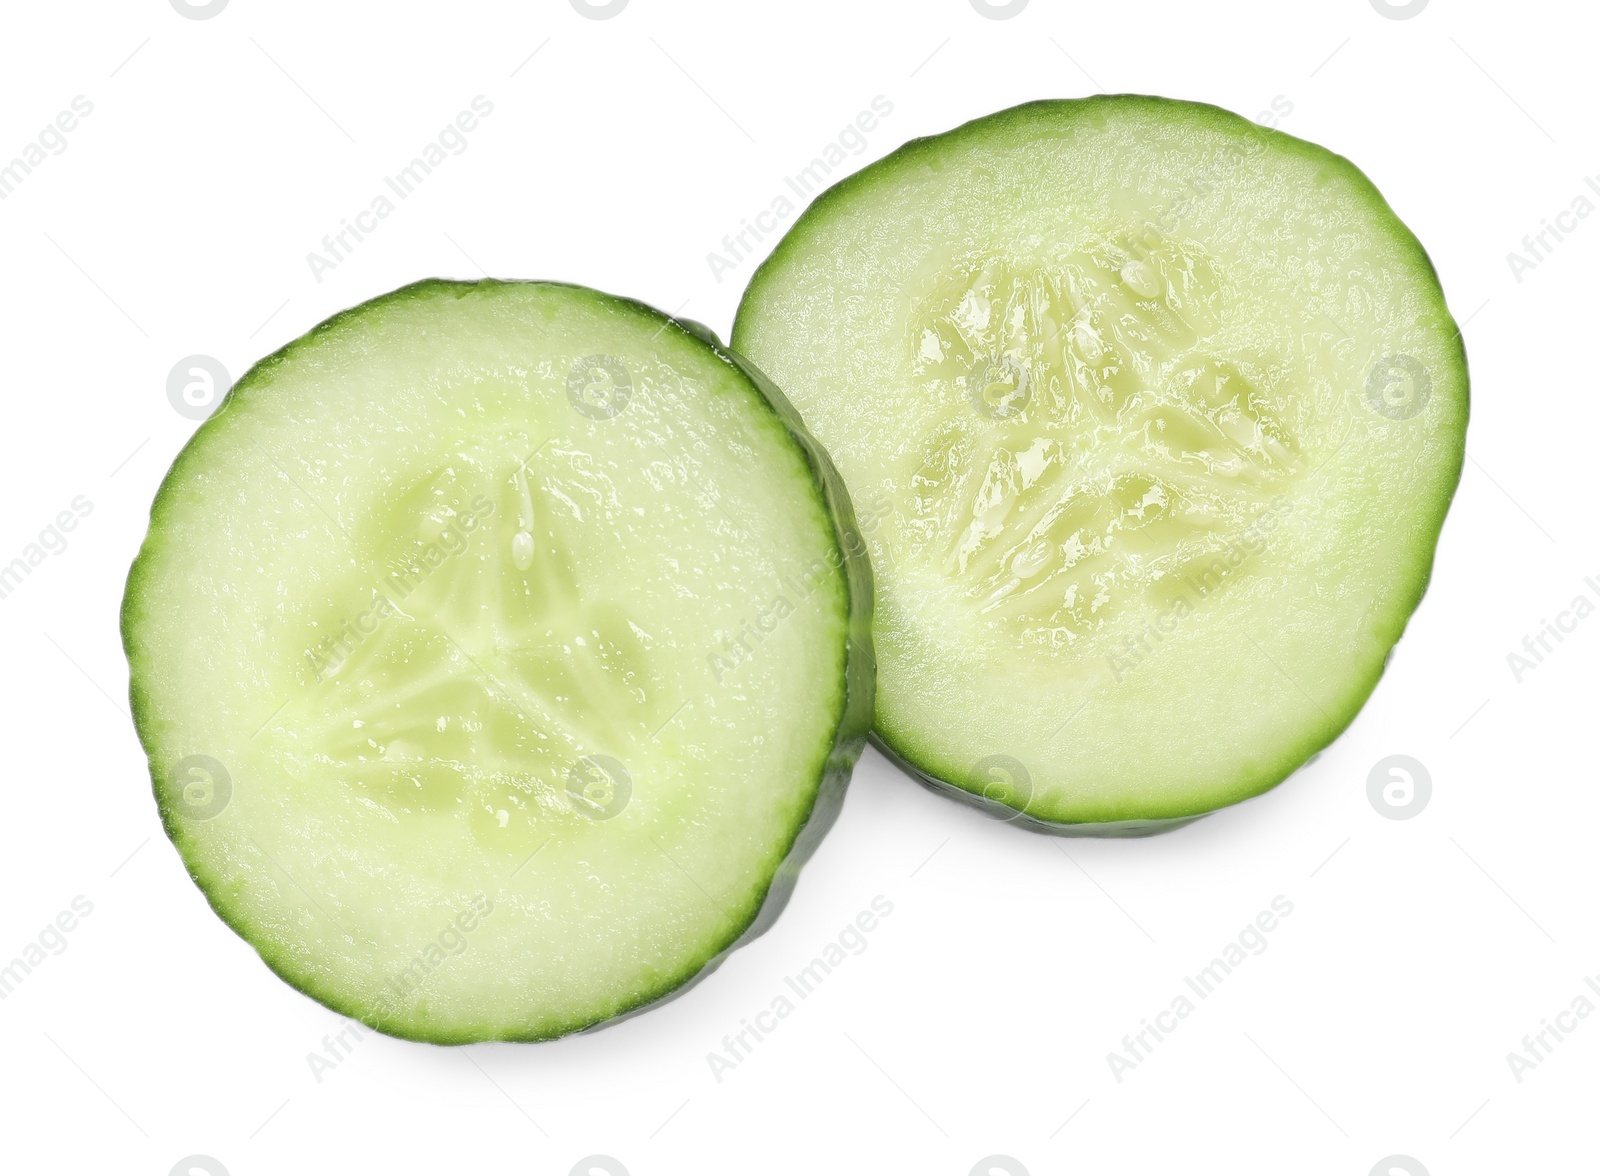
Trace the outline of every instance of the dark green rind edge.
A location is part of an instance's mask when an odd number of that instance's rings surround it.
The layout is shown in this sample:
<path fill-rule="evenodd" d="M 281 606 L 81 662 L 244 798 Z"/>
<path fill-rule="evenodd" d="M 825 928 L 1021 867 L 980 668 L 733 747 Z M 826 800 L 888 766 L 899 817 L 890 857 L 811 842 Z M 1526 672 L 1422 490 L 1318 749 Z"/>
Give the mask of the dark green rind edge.
<path fill-rule="evenodd" d="M 1116 838 L 1132 838 L 1150 836 L 1188 825 L 1215 810 L 1184 817 L 1070 823 L 1054 822 L 1035 817 L 1022 810 L 931 775 L 901 754 L 875 730 L 869 739 L 886 758 L 933 792 L 978 810 L 990 819 L 1036 832 L 1065 836 Z"/>
<path fill-rule="evenodd" d="M 1333 707 L 1328 723 L 1286 753 L 1281 771 L 1269 774 L 1269 783 L 1215 790 L 1228 799 L 1199 809 L 1174 806 L 1179 811 L 1147 812 L 1097 821 L 1054 820 L 1006 805 L 924 770 L 910 750 L 895 743 L 878 724 L 871 740 L 887 757 L 933 791 L 991 813 L 996 809 L 1013 814 L 1009 822 L 1034 831 L 1063 836 L 1136 837 L 1169 831 L 1271 790 L 1317 756 L 1350 726 L 1376 688 L 1399 640 L 1431 581 L 1438 540 L 1464 467 L 1466 432 L 1470 414 L 1470 378 L 1463 334 L 1448 310 L 1437 270 L 1422 244 L 1360 168 L 1349 159 L 1319 145 L 1257 123 L 1216 105 L 1149 95 L 1119 94 L 1073 99 L 1044 99 L 1018 105 L 968 122 L 943 133 L 912 139 L 886 156 L 822 191 L 800 216 L 756 270 L 742 295 L 731 336 L 735 348 L 741 345 L 744 325 L 763 284 L 772 281 L 789 252 L 801 250 L 805 233 L 873 174 L 916 164 L 922 154 L 970 136 L 985 135 L 1013 123 L 1028 123 L 1035 115 L 1065 111 L 1085 113 L 1100 105 L 1161 107 L 1181 117 L 1203 116 L 1257 137 L 1282 150 L 1308 156 L 1343 170 L 1403 245 L 1409 245 L 1434 284 L 1441 329 L 1453 328 L 1461 412 L 1461 432 L 1454 462 L 1433 518 L 1419 523 L 1417 534 L 1426 538 L 1426 556 L 1417 572 L 1414 591 L 1391 608 L 1396 632 L 1375 674 L 1347 690 L 1344 704 Z M 1447 381 L 1435 380 L 1436 395 Z"/>
<path fill-rule="evenodd" d="M 226 894 L 216 893 L 196 877 L 183 852 L 185 825 L 162 799 L 148 728 L 150 710 L 137 671 L 133 635 L 142 564 L 151 546 L 148 532 L 128 574 L 118 623 L 130 672 L 129 699 L 134 728 L 144 751 L 162 827 L 216 917 L 251 947 L 269 970 L 290 987 L 334 1011 L 389 1036 L 426 1044 L 461 1045 L 490 1041 L 539 1042 L 608 1027 L 680 996 L 713 972 L 731 953 L 760 936 L 774 924 L 793 891 L 802 868 L 839 815 L 849 779 L 871 729 L 875 676 L 871 637 L 872 578 L 847 489 L 825 452 L 805 431 L 797 412 L 772 382 L 699 323 L 677 319 L 640 301 L 560 281 L 486 279 L 472 282 L 432 278 L 419 280 L 335 314 L 253 365 L 233 386 L 180 451 L 158 488 L 150 509 L 153 526 L 165 497 L 181 484 L 180 473 L 203 433 L 255 379 L 328 330 L 389 302 L 449 288 L 461 295 L 482 287 L 531 284 L 569 288 L 643 312 L 709 348 L 722 361 L 739 372 L 759 402 L 772 413 L 805 460 L 831 520 L 847 593 L 847 647 L 838 718 L 811 806 L 795 831 L 749 920 L 706 962 L 668 979 L 630 1005 L 606 1017 L 541 1033 L 448 1033 L 391 1024 L 322 985 L 307 984 L 259 948 L 244 922 L 230 914 Z"/>
<path fill-rule="evenodd" d="M 836 820 L 844 802 L 847 785 L 872 728 L 876 669 L 872 643 L 873 584 L 870 563 L 846 486 L 825 450 L 806 430 L 800 416 L 779 388 L 751 362 L 729 347 L 702 323 L 665 316 L 679 329 L 709 346 L 718 357 L 738 371 L 774 412 L 805 459 L 834 525 L 835 544 L 845 576 L 849 608 L 843 706 L 812 808 L 795 833 L 750 922 L 731 942 L 683 981 L 579 1032 L 595 1032 L 675 999 L 711 974 L 733 952 L 762 935 L 775 923 L 793 893 L 801 871 Z"/>
<path fill-rule="evenodd" d="M 1276 783 L 1218 806 L 1186 815 L 1115 820 L 1070 822 L 1045 819 L 929 774 L 904 757 L 875 730 L 868 739 L 882 754 L 918 782 L 939 795 L 978 810 L 991 819 L 1033 832 L 1065 837 L 1116 838 L 1141 838 L 1175 830 L 1270 791 Z M 1295 765 L 1290 774 L 1318 760 L 1326 743 Z"/>

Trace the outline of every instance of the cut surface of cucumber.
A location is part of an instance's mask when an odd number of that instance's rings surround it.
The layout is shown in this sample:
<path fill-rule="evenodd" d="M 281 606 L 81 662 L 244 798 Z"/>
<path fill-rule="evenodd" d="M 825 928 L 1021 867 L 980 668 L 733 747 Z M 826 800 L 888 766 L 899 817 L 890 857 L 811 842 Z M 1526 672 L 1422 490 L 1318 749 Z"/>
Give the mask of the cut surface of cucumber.
<path fill-rule="evenodd" d="M 738 313 L 732 342 L 777 381 L 834 459 L 860 509 L 876 582 L 877 741 L 926 782 L 1012 819 L 1063 833 L 1154 833 L 1271 788 L 1339 734 L 1368 698 L 1429 579 L 1436 541 L 1462 466 L 1469 397 L 1464 351 L 1428 256 L 1369 181 L 1347 159 L 1213 107 L 1135 95 L 1020 106 L 904 147 L 819 196 L 754 275 Z"/>
<path fill-rule="evenodd" d="M 439 1042 L 546 1039 L 598 1025 L 674 994 L 772 921 L 836 809 L 871 722 L 870 581 L 845 494 L 830 466 L 770 384 L 705 334 L 634 302 L 562 284 L 424 281 L 340 314 L 250 370 L 179 455 L 152 507 L 150 531 L 131 572 L 122 616 L 135 716 L 166 829 L 212 907 L 288 982 L 338 1011 L 396 1036 Z"/>

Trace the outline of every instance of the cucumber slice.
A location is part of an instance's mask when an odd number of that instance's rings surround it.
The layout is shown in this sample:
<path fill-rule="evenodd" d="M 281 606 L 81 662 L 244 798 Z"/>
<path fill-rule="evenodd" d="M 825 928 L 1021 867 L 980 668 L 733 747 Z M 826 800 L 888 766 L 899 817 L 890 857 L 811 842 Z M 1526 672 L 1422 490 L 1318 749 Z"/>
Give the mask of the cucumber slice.
<path fill-rule="evenodd" d="M 877 740 L 929 784 L 1051 831 L 1125 835 L 1158 831 L 1269 789 L 1338 735 L 1367 699 L 1428 580 L 1437 537 L 1463 463 L 1468 383 L 1463 347 L 1426 254 L 1367 179 L 1346 159 L 1213 107 L 1135 95 L 1028 104 L 910 144 L 819 196 L 754 276 L 738 313 L 733 344 L 779 381 L 834 459 L 861 510 L 876 580 Z"/>
<path fill-rule="evenodd" d="M 210 904 L 286 981 L 334 1009 L 392 1035 L 436 1042 L 545 1039 L 601 1024 L 678 992 L 775 919 L 803 862 L 833 819 L 871 722 L 870 578 L 842 484 L 778 392 L 711 338 L 637 303 L 562 284 L 426 281 L 342 313 L 251 369 L 181 453 L 155 499 L 148 536 L 130 574 L 122 619 L 134 712 L 165 827 Z"/>

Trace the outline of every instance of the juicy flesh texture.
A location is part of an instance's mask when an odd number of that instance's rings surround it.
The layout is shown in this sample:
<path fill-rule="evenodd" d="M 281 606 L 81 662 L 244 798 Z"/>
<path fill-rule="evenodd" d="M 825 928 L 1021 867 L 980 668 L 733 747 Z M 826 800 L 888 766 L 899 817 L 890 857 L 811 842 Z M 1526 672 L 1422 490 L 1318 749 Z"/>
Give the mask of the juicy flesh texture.
<path fill-rule="evenodd" d="M 1467 384 L 1457 336 L 1425 255 L 1362 176 L 1338 157 L 1210 109 L 1135 98 L 1023 108 L 907 148 L 821 199 L 751 283 L 734 343 L 780 382 L 837 463 L 862 513 L 877 580 L 878 734 L 924 774 L 982 793 L 996 755 L 1021 768 L 1006 798 L 1046 823 L 1116 821 L 1200 813 L 1269 788 L 1342 729 L 1371 689 L 1426 581 L 1435 539 L 1460 467 Z"/>
<path fill-rule="evenodd" d="M 127 632 L 142 731 L 174 838 L 211 901 L 284 977 L 333 1006 L 396 1033 L 440 1040 L 553 1036 L 621 1013 L 690 979 L 749 923 L 812 804 L 840 715 L 848 602 L 830 518 L 803 455 L 745 379 L 701 342 L 636 307 L 582 290 L 533 285 L 404 292 L 361 309 L 247 377 L 174 468 L 131 582 Z M 225 766 L 233 795 L 218 816 L 194 821 L 183 806 L 173 766 L 201 753 Z M 614 416 L 582 413 L 575 404 L 618 404 L 614 366 L 620 363 L 626 402 Z"/>
<path fill-rule="evenodd" d="M 1296 475 L 1298 443 L 1278 418 L 1273 404 L 1234 356 L 1218 357 L 1200 345 L 1217 299 L 1215 278 L 1176 249 L 1152 250 L 1116 272 L 1081 254 L 1048 274 L 1014 274 L 995 262 L 960 273 L 913 320 L 917 346 L 911 374 L 920 395 L 949 402 L 965 396 L 989 425 L 974 433 L 960 420 L 921 438 L 895 483 L 908 498 L 912 558 L 942 567 L 978 616 L 1004 618 L 1024 645 L 1069 648 L 1154 608 L 1171 607 L 1186 583 L 1204 578 L 1238 531 L 1259 522 Z M 1160 395 L 1147 388 L 1154 368 L 1167 384 Z"/>

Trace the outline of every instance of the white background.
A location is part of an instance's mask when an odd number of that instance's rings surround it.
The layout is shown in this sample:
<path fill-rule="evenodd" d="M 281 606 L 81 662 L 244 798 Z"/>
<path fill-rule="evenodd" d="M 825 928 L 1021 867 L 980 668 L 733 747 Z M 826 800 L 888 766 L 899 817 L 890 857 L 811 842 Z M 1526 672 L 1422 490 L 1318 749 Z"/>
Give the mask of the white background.
<path fill-rule="evenodd" d="M 212 20 L 187 19 L 165 1 L 8 5 L 0 93 L 0 162 L 21 149 L 79 94 L 94 110 L 0 205 L 5 376 L 0 563 L 10 562 L 79 494 L 94 504 L 69 541 L 0 605 L 7 774 L 0 842 L 0 963 L 82 894 L 94 911 L 0 1006 L 0 1170 L 166 1175 L 181 1157 L 202 1153 L 230 1173 L 569 1172 L 580 1157 L 603 1153 L 631 1173 L 950 1173 L 1000 1153 L 1020 1172 L 1366 1173 L 1395 1153 L 1433 1174 L 1571 1171 L 1591 1153 L 1600 1017 L 1588 1020 L 1519 1084 L 1505 1058 L 1600 973 L 1595 909 L 1593 709 L 1600 619 L 1587 619 L 1538 670 L 1515 682 L 1506 655 L 1600 575 L 1593 516 L 1596 216 L 1517 282 L 1506 258 L 1598 173 L 1590 6 L 1435 0 L 1413 19 L 1387 19 L 1367 0 L 1097 3 L 1033 0 L 1012 20 L 985 19 L 965 0 L 781 4 L 634 0 L 612 20 L 585 19 L 565 0 L 440 5 L 236 0 Z M 1268 795 L 1169 835 L 1135 842 L 1059 840 L 1000 825 L 923 790 L 868 752 L 841 817 L 775 928 L 680 1000 L 617 1027 L 548 1045 L 436 1048 L 370 1036 L 318 1083 L 306 1060 L 340 1020 L 274 978 L 210 913 L 160 830 L 129 718 L 117 605 L 158 478 L 196 425 L 169 406 L 165 379 L 180 357 L 208 353 L 234 374 L 335 311 L 425 275 L 561 278 L 627 294 L 727 331 L 751 261 L 716 282 L 706 258 L 880 94 L 894 106 L 851 169 L 905 141 L 1024 100 L 1104 90 L 1200 98 L 1254 117 L 1279 97 L 1293 104 L 1281 127 L 1354 158 L 1428 246 L 1465 335 L 1475 384 L 1468 464 L 1442 540 L 1434 583 L 1365 712 L 1319 760 Z M 305 257 L 480 93 L 495 111 L 413 197 L 319 283 Z M 1105 1059 L 1278 894 L 1295 905 L 1269 942 L 1120 1083 Z M 705 1060 L 878 894 L 895 911 L 789 1020 L 719 1084 Z M 1395 752 L 1426 764 L 1434 795 L 1415 819 L 1387 820 L 1367 801 L 1368 770 Z"/>

